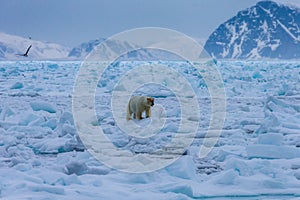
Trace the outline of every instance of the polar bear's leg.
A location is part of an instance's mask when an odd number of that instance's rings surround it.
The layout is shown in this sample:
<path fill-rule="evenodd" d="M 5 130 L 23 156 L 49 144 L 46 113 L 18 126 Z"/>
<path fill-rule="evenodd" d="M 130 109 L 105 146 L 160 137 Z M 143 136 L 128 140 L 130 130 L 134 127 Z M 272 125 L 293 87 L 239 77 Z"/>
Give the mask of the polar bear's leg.
<path fill-rule="evenodd" d="M 130 102 L 129 102 L 127 107 L 127 111 L 126 120 L 128 121 L 132 119 L 131 117 L 132 113 L 130 109 Z"/>
<path fill-rule="evenodd" d="M 146 118 L 149 118 L 151 115 L 151 110 L 152 109 L 148 108 L 146 110 Z"/>
<path fill-rule="evenodd" d="M 138 111 L 136 114 L 136 119 L 141 120 L 142 118 L 142 112 Z"/>

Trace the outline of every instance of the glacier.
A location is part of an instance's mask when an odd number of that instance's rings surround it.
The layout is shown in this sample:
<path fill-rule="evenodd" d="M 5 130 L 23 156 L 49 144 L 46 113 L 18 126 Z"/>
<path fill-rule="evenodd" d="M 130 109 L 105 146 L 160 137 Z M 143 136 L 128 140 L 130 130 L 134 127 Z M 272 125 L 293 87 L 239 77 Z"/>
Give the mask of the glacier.
<path fill-rule="evenodd" d="M 174 163 L 164 168 L 152 172 L 136 174 L 122 172 L 111 168 L 100 162 L 89 153 L 80 138 L 75 127 L 72 111 L 72 99 L 74 82 L 82 62 L 77 61 L 0 61 L 0 100 L 0 199 L 155 199 L 194 199 L 201 198 L 224 199 L 300 199 L 300 193 L 300 95 L 300 61 L 235 61 L 217 60 L 217 66 L 223 78 L 226 95 L 227 107 L 226 118 L 222 133 L 212 151 L 205 158 L 199 158 L 199 150 L 207 137 L 213 138 L 218 137 L 214 133 L 207 135 L 211 114 L 211 102 L 209 90 L 201 74 L 187 62 L 163 61 L 158 62 L 175 70 L 186 78 L 196 92 L 199 106 L 199 127 L 192 143 L 184 154 Z M 99 81 L 95 96 L 97 118 L 92 122 L 96 126 L 101 126 L 105 134 L 115 146 L 139 154 L 147 153 L 168 144 L 178 129 L 180 114 L 178 98 L 168 88 L 167 82 L 164 86 L 146 85 L 137 89 L 136 94 L 149 94 L 155 97 L 156 104 L 153 108 L 152 120 L 161 117 L 166 118 L 164 126 L 155 137 L 139 138 L 124 134 L 118 127 L 111 111 L 111 93 L 115 90 L 122 90 L 122 87 L 115 88 L 116 84 L 127 71 L 144 64 L 154 64 L 150 61 L 122 61 L 110 66 Z M 141 125 L 151 124 L 151 118 L 135 123 Z"/>

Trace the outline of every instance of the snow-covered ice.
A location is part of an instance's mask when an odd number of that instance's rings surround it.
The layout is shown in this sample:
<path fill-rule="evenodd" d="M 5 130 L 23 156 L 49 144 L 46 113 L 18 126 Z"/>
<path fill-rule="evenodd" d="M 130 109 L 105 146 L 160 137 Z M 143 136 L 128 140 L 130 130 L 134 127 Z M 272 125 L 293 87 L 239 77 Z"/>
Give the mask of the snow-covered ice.
<path fill-rule="evenodd" d="M 186 62 L 158 62 L 175 70 L 188 80 L 197 94 L 200 112 L 199 119 L 191 117 L 191 121 L 199 121 L 199 127 L 192 144 L 180 158 L 171 165 L 153 172 L 132 174 L 110 168 L 96 159 L 87 151 L 80 138 L 75 127 L 72 111 L 72 99 L 74 82 L 81 63 L 69 61 L 61 62 L 0 62 L 0 69 L 0 199 L 182 199 L 204 198 L 221 199 L 241 198 L 248 199 L 300 199 L 300 85 L 300 61 L 218 61 L 217 66 L 222 76 L 226 93 L 227 109 L 225 123 L 219 138 L 216 130 L 207 135 L 211 116 L 211 101 L 209 91 L 200 73 Z M 125 134 L 118 126 L 111 111 L 111 94 L 114 90 L 123 91 L 125 87 L 119 86 L 115 88 L 116 84 L 127 71 L 150 62 L 135 62 L 123 61 L 110 66 L 99 81 L 95 96 L 97 119 L 92 120 L 93 126 L 101 126 L 104 133 L 116 147 L 127 150 L 136 155 L 154 151 L 169 143 L 174 135 L 178 131 L 181 112 L 178 99 L 168 87 L 171 82 L 166 82 L 161 86 L 149 84 L 137 89 L 134 93 L 156 97 L 152 118 L 133 122 L 138 125 L 146 126 L 161 118 L 165 120 L 164 127 L 155 136 L 147 138 L 138 138 Z M 211 152 L 205 158 L 199 158 L 199 151 L 205 139 L 219 139 Z"/>

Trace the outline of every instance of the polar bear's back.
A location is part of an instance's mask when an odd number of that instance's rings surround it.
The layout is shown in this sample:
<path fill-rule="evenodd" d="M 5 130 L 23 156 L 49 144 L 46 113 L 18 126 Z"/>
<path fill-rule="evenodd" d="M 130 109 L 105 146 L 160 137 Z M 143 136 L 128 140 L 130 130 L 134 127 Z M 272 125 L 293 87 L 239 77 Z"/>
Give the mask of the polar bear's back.
<path fill-rule="evenodd" d="M 130 101 L 129 105 L 131 112 L 143 111 L 144 109 L 145 104 L 147 104 L 147 97 L 143 96 L 133 96 Z"/>

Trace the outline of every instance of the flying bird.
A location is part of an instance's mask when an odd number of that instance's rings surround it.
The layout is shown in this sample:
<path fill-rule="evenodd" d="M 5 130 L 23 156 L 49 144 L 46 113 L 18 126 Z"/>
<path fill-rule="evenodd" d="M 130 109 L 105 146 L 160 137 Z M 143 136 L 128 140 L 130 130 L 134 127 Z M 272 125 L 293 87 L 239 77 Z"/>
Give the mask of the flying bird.
<path fill-rule="evenodd" d="M 31 44 L 27 49 L 25 53 L 23 54 L 16 54 L 18 55 L 26 57 L 28 57 L 28 53 L 30 49 L 32 46 Z"/>

